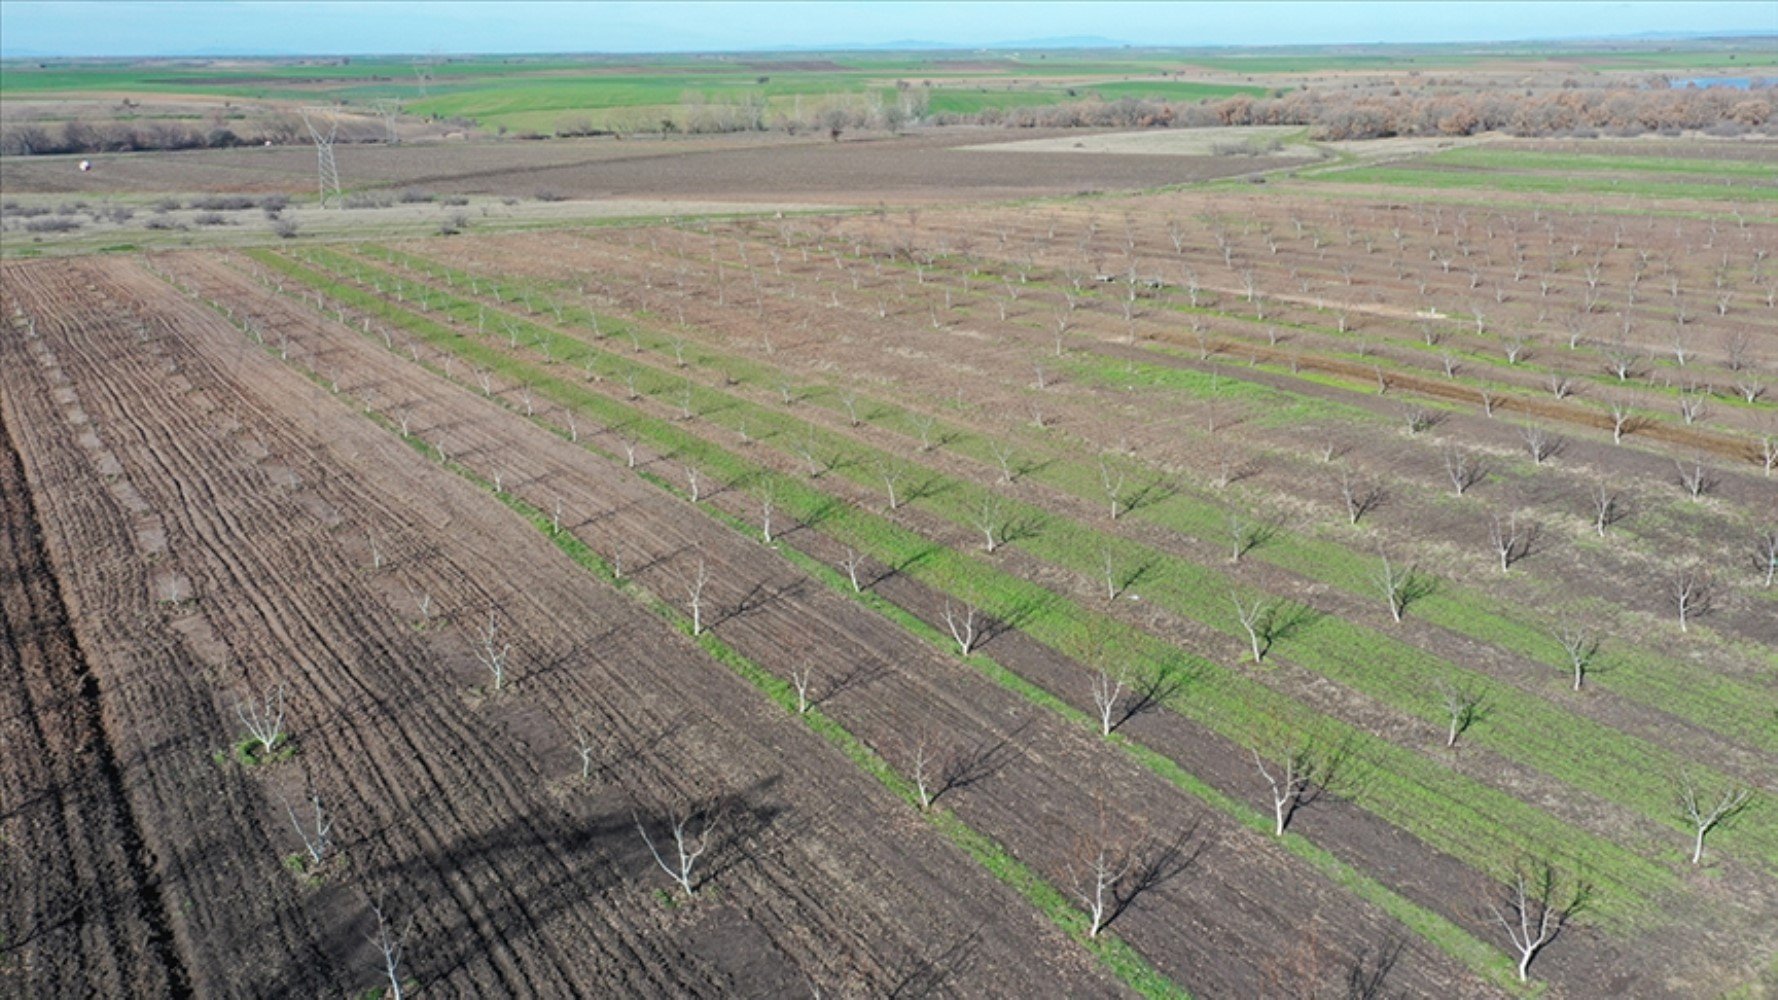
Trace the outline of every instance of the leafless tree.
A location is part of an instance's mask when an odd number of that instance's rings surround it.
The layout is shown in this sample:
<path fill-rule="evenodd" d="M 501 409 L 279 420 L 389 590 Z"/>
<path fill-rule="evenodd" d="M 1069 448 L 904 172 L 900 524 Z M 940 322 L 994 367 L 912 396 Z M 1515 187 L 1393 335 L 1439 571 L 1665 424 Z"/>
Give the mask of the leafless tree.
<path fill-rule="evenodd" d="M 1596 533 L 1601 537 L 1605 536 L 1606 529 L 1623 519 L 1628 513 L 1626 501 L 1621 493 L 1612 489 L 1607 483 L 1601 481 L 1593 485 L 1590 495 L 1593 507 Z"/>
<path fill-rule="evenodd" d="M 1703 789 L 1695 776 L 1684 772 L 1675 780 L 1678 787 L 1677 802 L 1682 815 L 1692 825 L 1694 836 L 1691 864 L 1698 865 L 1701 861 L 1705 838 L 1711 830 L 1730 822 L 1751 804 L 1754 795 L 1750 788 L 1732 785 L 1710 790 Z"/>
<path fill-rule="evenodd" d="M 1393 564 L 1386 553 L 1380 554 L 1381 564 L 1374 579 L 1384 597 L 1393 620 L 1400 623 L 1417 587 L 1417 575 L 1415 567 Z"/>
<path fill-rule="evenodd" d="M 636 461 L 638 442 L 634 436 L 628 433 L 624 433 L 619 436 L 620 443 L 625 452 L 627 467 L 633 469 L 636 465 Z"/>
<path fill-rule="evenodd" d="M 491 675 L 495 692 L 499 692 L 503 687 L 512 646 L 509 642 L 504 643 L 499 640 L 497 612 L 490 608 L 487 625 L 476 633 L 474 651 L 477 659 Z"/>
<path fill-rule="evenodd" d="M 246 728 L 250 738 L 257 742 L 259 754 L 268 754 L 278 749 L 285 738 L 286 687 L 281 681 L 267 687 L 257 695 L 251 692 L 235 702 L 235 714 Z"/>
<path fill-rule="evenodd" d="M 931 451 L 933 447 L 933 433 L 936 423 L 936 418 L 928 414 L 915 413 L 910 418 L 920 438 L 920 451 L 924 452 Z"/>
<path fill-rule="evenodd" d="M 1237 612 L 1238 619 L 1249 637 L 1254 663 L 1260 663 L 1268 651 L 1275 637 L 1279 605 L 1278 601 L 1262 595 L 1244 599 L 1237 593 L 1231 592 L 1231 599 Z"/>
<path fill-rule="evenodd" d="M 774 542 L 774 514 L 776 510 L 777 494 L 775 481 L 767 477 L 759 483 L 754 492 L 760 503 L 762 540 L 769 545 Z"/>
<path fill-rule="evenodd" d="M 1707 613 L 1711 608 L 1714 597 L 1714 590 L 1711 578 L 1706 572 L 1695 567 L 1686 567 L 1668 580 L 1668 591 L 1676 606 L 1681 632 L 1688 632 L 1690 620 Z"/>
<path fill-rule="evenodd" d="M 1768 527 L 1756 533 L 1751 547 L 1752 561 L 1757 573 L 1762 575 L 1764 588 L 1771 588 L 1778 573 L 1778 527 Z"/>
<path fill-rule="evenodd" d="M 797 710 L 799 715 L 806 714 L 811 706 L 810 692 L 815 673 L 813 660 L 805 659 L 791 669 L 791 680 L 797 696 Z"/>
<path fill-rule="evenodd" d="M 852 548 L 848 547 L 839 565 L 846 571 L 848 578 L 856 593 L 862 593 L 862 585 L 859 575 L 860 568 L 862 567 L 864 556 Z"/>
<path fill-rule="evenodd" d="M 1540 425 L 1527 425 L 1521 431 L 1526 447 L 1535 464 L 1540 465 L 1559 453 L 1565 442 L 1563 438 L 1553 434 Z"/>
<path fill-rule="evenodd" d="M 1590 884 L 1562 872 L 1550 860 L 1526 858 L 1516 862 L 1489 902 L 1490 911 L 1506 933 L 1518 954 L 1517 973 L 1520 981 L 1528 981 L 1528 968 L 1538 953 L 1559 934 L 1569 921 L 1587 907 L 1592 890 Z"/>
<path fill-rule="evenodd" d="M 583 720 L 575 719 L 572 728 L 572 735 L 580 762 L 580 779 L 584 782 L 590 780 L 593 761 L 599 749 L 593 730 Z"/>
<path fill-rule="evenodd" d="M 640 815 L 633 813 L 632 818 L 654 861 L 682 890 L 688 899 L 694 896 L 701 881 L 696 872 L 697 863 L 717 841 L 724 816 L 719 801 L 687 798 L 679 799 L 659 812 L 659 822 L 664 828 L 665 851 L 657 844 Z"/>
<path fill-rule="evenodd" d="M 1126 884 L 1140 865 L 1138 852 L 1119 843 L 1108 831 L 1105 810 L 1102 809 L 1096 834 L 1083 838 L 1077 843 L 1070 869 L 1074 891 L 1089 916 L 1089 937 L 1094 939 L 1128 902 Z"/>
<path fill-rule="evenodd" d="M 1128 680 L 1126 671 L 1122 667 L 1109 669 L 1103 668 L 1096 672 L 1092 682 L 1092 697 L 1100 722 L 1101 734 L 1107 737 L 1122 720 L 1118 715 L 1118 710 L 1122 703 Z"/>
<path fill-rule="evenodd" d="M 1487 468 L 1480 459 L 1471 453 L 1455 447 L 1446 447 L 1442 452 L 1444 466 L 1453 488 L 1453 495 L 1460 497 L 1473 487 L 1480 484 L 1487 475 Z"/>
<path fill-rule="evenodd" d="M 1446 747 L 1453 748 L 1461 735 L 1479 719 L 1484 701 L 1480 688 L 1470 684 L 1456 683 L 1440 677 L 1437 686 L 1448 721 Z"/>
<path fill-rule="evenodd" d="M 1349 523 L 1355 525 L 1368 513 L 1383 504 L 1387 498 L 1387 489 L 1379 483 L 1362 483 L 1355 479 L 1349 467 L 1342 464 L 1340 481 L 1341 493 L 1349 519 Z"/>
<path fill-rule="evenodd" d="M 984 495 L 981 503 L 972 520 L 974 524 L 984 535 L 984 547 L 986 552 L 993 553 L 1003 541 L 1003 531 L 1004 519 L 1002 502 L 998 496 L 989 493 Z"/>
<path fill-rule="evenodd" d="M 1778 435 L 1767 434 L 1762 436 L 1756 451 L 1756 459 L 1762 466 L 1764 475 L 1769 478 L 1778 466 Z"/>
<path fill-rule="evenodd" d="M 1126 472 L 1120 468 L 1115 475 L 1105 457 L 1101 456 L 1099 460 L 1099 470 L 1101 474 L 1101 482 L 1109 503 L 1111 520 L 1116 521 L 1123 511 L 1123 493 L 1126 480 Z"/>
<path fill-rule="evenodd" d="M 701 495 L 701 474 L 696 466 L 687 463 L 684 467 L 687 484 L 687 495 L 690 501 L 694 503 L 699 502 Z"/>
<path fill-rule="evenodd" d="M 1640 418 L 1635 414 L 1630 405 L 1624 402 L 1615 400 L 1610 403 L 1610 407 L 1613 429 L 1613 438 L 1614 444 L 1621 444 L 1622 438 L 1628 433 L 1634 432 L 1641 424 Z"/>
<path fill-rule="evenodd" d="M 331 842 L 331 834 L 334 818 L 325 812 L 320 796 L 311 782 L 307 790 L 308 816 L 306 823 L 289 801 L 285 801 L 287 813 L 303 844 L 308 858 L 304 871 L 311 872 L 318 868 L 326 859 Z"/>
<path fill-rule="evenodd" d="M 402 1000 L 404 993 L 404 982 L 401 972 L 406 943 L 414 924 L 414 918 L 412 914 L 397 930 L 396 922 L 385 909 L 381 897 L 370 901 L 377 925 L 376 933 L 367 938 L 383 959 L 384 971 L 389 983 L 388 991 L 383 994 L 386 1000 Z"/>
<path fill-rule="evenodd" d="M 890 459 L 885 459 L 877 462 L 877 471 L 885 486 L 889 511 L 895 511 L 900 504 L 897 486 L 908 474 L 908 466 Z"/>
<path fill-rule="evenodd" d="M 1573 679 L 1573 690 L 1579 691 L 1586 675 L 1598 654 L 1602 640 L 1598 632 L 1585 624 L 1570 620 L 1564 620 L 1551 629 L 1551 634 L 1563 651 L 1569 662 Z"/>
<path fill-rule="evenodd" d="M 1311 785 L 1321 776 L 1322 765 L 1312 744 L 1306 739 L 1299 738 L 1276 748 L 1273 752 L 1274 759 L 1269 763 L 1257 748 L 1252 751 L 1253 758 L 1258 769 L 1269 786 L 1274 812 L 1274 835 L 1282 836 L 1295 811 L 1308 800 Z"/>
<path fill-rule="evenodd" d="M 1679 483 L 1691 499 L 1696 502 L 1713 490 L 1717 483 L 1717 476 L 1704 462 L 1701 456 L 1695 456 L 1690 463 L 1676 461 L 1675 466 Z"/>
<path fill-rule="evenodd" d="M 692 619 L 692 633 L 693 637 L 701 635 L 704 628 L 702 618 L 704 591 L 710 576 L 707 562 L 701 554 L 697 559 L 696 567 L 692 574 L 684 578 L 683 582 L 688 596 L 688 603 Z"/>
<path fill-rule="evenodd" d="M 979 637 L 977 618 L 978 610 L 972 603 L 965 603 L 959 611 L 947 597 L 944 607 L 944 619 L 948 629 L 958 647 L 960 655 L 967 657 L 974 648 Z"/>
<path fill-rule="evenodd" d="M 1529 554 L 1535 542 L 1538 531 L 1536 524 L 1522 524 L 1516 512 L 1510 512 L 1504 522 L 1498 514 L 1491 515 L 1490 525 L 1490 541 L 1492 549 L 1497 555 L 1502 574 L 1507 572 L 1511 565 Z"/>

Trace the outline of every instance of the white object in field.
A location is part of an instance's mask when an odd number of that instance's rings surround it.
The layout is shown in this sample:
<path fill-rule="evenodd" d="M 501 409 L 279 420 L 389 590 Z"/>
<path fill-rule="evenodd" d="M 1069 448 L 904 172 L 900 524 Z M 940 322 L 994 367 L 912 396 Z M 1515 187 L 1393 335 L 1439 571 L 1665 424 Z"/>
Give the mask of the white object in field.
<path fill-rule="evenodd" d="M 90 160 L 82 160 L 79 164 L 79 170 L 83 172 L 91 171 L 91 164 Z"/>
<path fill-rule="evenodd" d="M 264 147 L 269 147 L 273 146 L 273 140 L 267 139 L 264 143 Z"/>

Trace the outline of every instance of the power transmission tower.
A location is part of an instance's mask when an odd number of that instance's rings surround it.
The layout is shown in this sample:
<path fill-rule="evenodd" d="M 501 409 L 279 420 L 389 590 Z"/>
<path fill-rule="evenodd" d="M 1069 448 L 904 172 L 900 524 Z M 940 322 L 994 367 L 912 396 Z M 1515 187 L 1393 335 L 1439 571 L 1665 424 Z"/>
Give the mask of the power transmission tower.
<path fill-rule="evenodd" d="M 399 100 L 387 98 L 374 100 L 373 108 L 381 117 L 385 126 L 385 143 L 391 145 L 399 143 L 399 138 L 396 128 L 396 124 L 401 108 Z"/>
<path fill-rule="evenodd" d="M 427 97 L 427 86 L 433 75 L 433 69 L 437 62 L 437 58 L 433 56 L 422 58 L 413 59 L 412 68 L 418 80 L 418 93 L 421 98 Z"/>
<path fill-rule="evenodd" d="M 316 146 L 318 157 L 319 185 L 321 207 L 326 207 L 330 189 L 336 201 L 342 200 L 339 176 L 334 153 L 334 145 L 339 125 L 338 117 L 332 109 L 324 107 L 303 107 L 300 112 Z"/>

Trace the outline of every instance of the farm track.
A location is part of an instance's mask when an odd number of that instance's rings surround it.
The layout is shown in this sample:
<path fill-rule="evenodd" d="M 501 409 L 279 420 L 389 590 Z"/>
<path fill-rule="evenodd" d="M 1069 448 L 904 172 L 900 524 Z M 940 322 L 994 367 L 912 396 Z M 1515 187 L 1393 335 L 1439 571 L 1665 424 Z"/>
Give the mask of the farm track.
<path fill-rule="evenodd" d="M 8 427 L 8 407 L 0 406 L 0 595 L 0 756 L 10 764 L 0 771 L 0 841 L 6 845 L 0 899 L 0 983 L 11 981 L 15 995 L 190 995 L 187 973 L 170 937 L 165 901 L 103 720 L 103 695 L 72 631 L 57 575 L 47 556 L 30 486 Z M 26 363 L 21 353 L 5 352 L 7 363 Z"/>
<path fill-rule="evenodd" d="M 1651 824 L 1638 824 L 1606 803 L 1575 798 L 1560 782 L 1553 784 L 1535 773 L 1508 763 L 1504 770 L 1515 773 L 1509 783 L 1520 796 L 1529 795 L 1544 803 L 1557 805 L 1565 819 L 1581 822 L 1596 830 L 1622 830 L 1621 824 L 1628 820 L 1650 844 L 1661 836 L 1658 827 Z M 928 521 L 921 529 L 930 537 L 952 544 L 968 546 L 968 538 L 956 538 L 954 526 Z M 1487 757 L 1470 755 L 1465 762 L 1465 772 L 1479 776 L 1501 773 L 1500 763 Z M 1406 733 L 1410 742 L 1420 742 L 1428 738 L 1424 723 L 1412 723 Z M 1022 574 L 1029 579 L 1044 579 L 1053 574 L 1045 567 L 1027 567 Z M 844 495 L 850 503 L 869 503 L 871 498 L 854 490 Z M 1203 634 L 1185 636 L 1189 644 L 1202 641 Z M 1350 713 L 1353 705 L 1340 706 Z M 1633 722 L 1636 713 L 1632 710 L 1629 714 Z M 1621 726 L 1625 721 L 1617 718 L 1616 723 Z M 1369 710 L 1359 705 L 1361 713 Z"/>
<path fill-rule="evenodd" d="M 40 314 L 46 301 L 79 299 L 101 315 L 45 338 L 109 436 L 117 437 L 120 479 L 163 519 L 163 558 L 189 587 L 175 614 L 146 607 L 144 634 L 166 633 L 175 657 L 158 662 L 151 681 L 188 680 L 178 712 L 138 703 L 110 708 L 137 732 L 161 736 L 138 781 L 164 784 L 169 769 L 235 785 L 233 815 L 199 828 L 165 812 L 218 798 L 197 788 L 162 793 L 144 822 L 180 899 L 231 901 L 191 908 L 174 930 L 199 992 L 339 993 L 375 980 L 362 938 L 362 908 L 346 887 L 396 883 L 399 903 L 420 912 L 415 964 L 422 978 L 479 992 L 576 994 L 595 981 L 634 995 L 801 989 L 800 972 L 841 987 L 880 990 L 957 944 L 970 956 L 958 983 L 1024 993 L 1062 983 L 1086 996 L 1109 992 L 1104 980 L 1060 948 L 1033 948 L 1051 936 L 1020 903 L 926 833 L 905 833 L 873 784 L 808 734 L 625 599 L 595 586 L 520 522 L 258 353 L 241 349 L 237 332 L 125 262 L 8 269 L 8 297 Z M 346 865 L 318 890 L 300 892 L 276 861 L 288 832 L 271 833 L 279 801 L 235 767 L 210 768 L 197 745 L 232 728 L 215 705 L 226 660 L 247 661 L 262 682 L 271 660 L 304 667 L 291 681 L 301 765 L 312 773 L 347 830 Z M 744 856 L 723 865 L 716 901 L 673 913 L 651 903 L 649 868 L 629 818 L 629 796 L 702 779 L 732 787 L 752 821 Z M 413 587 L 468 623 L 494 602 L 510 617 L 526 657 L 556 664 L 507 698 L 464 698 L 452 689 L 473 666 L 446 629 L 418 630 L 393 608 Z M 575 711 L 635 751 L 614 762 L 613 787 L 563 795 L 538 756 L 555 747 Z M 28 455 L 76 454 L 63 421 L 32 418 Z M 341 534 L 372 531 L 392 555 L 386 574 L 365 580 L 366 553 Z M 291 765 L 272 765 L 264 780 L 299 795 Z M 107 669 L 126 637 L 104 635 L 95 671 Z M 38 403 L 51 393 L 29 382 L 9 387 L 9 397 Z M 548 684 L 550 699 L 517 704 L 521 692 Z M 150 346 L 133 346 L 129 326 L 149 327 Z M 276 541 L 252 540 L 265 524 L 282 525 Z M 564 751 L 547 769 L 570 771 Z"/>
<path fill-rule="evenodd" d="M 714 629 L 720 638 L 783 675 L 805 655 L 818 664 L 849 663 L 857 675 L 821 707 L 892 761 L 905 760 L 909 741 L 928 727 L 966 747 L 1001 747 L 999 766 L 989 778 L 951 793 L 957 814 L 1004 843 L 1042 872 L 1063 872 L 1071 841 L 1090 832 L 1096 788 L 1118 815 L 1142 816 L 1156 835 L 1196 828 L 1208 851 L 1179 882 L 1140 898 L 1113 928 L 1165 972 L 1209 995 L 1239 994 L 1268 980 L 1267 956 L 1290 952 L 1293 944 L 1275 935 L 1290 924 L 1285 912 L 1320 914 L 1329 927 L 1320 947 L 1348 955 L 1386 935 L 1390 923 L 1259 838 L 1170 791 L 1099 741 L 1032 709 L 886 621 L 816 585 L 761 547 L 711 520 L 684 516 L 685 506 L 615 466 L 513 417 L 510 395 L 504 410 L 460 388 L 443 397 L 444 381 L 367 339 L 272 298 L 252 306 L 251 315 L 305 344 L 321 370 L 350 371 L 374 384 L 381 406 L 413 407 L 409 420 L 423 439 L 432 418 L 456 417 L 436 442 L 487 479 L 500 472 L 508 489 L 544 511 L 563 498 L 565 521 L 600 552 L 635 545 L 623 562 L 649 587 L 674 602 L 694 546 L 711 565 L 712 606 L 728 609 Z M 170 257 L 166 264 L 225 302 L 267 292 L 207 261 Z M 1432 953 L 1417 954 L 1412 975 L 1468 991 L 1482 988 Z M 1271 943 L 1232 958 L 1225 942 L 1248 936 Z M 747 513 L 744 496 L 731 487 L 709 502 Z M 588 466 L 605 469 L 594 488 L 576 480 Z M 813 544 L 814 534 L 800 528 L 785 537 L 789 544 Z M 650 455 L 645 467 L 673 477 L 673 465 Z M 487 419 L 463 420 L 464 412 L 484 412 Z M 616 441 L 601 433 L 601 446 L 613 451 Z M 591 505 L 599 512 L 589 524 L 584 511 Z"/>

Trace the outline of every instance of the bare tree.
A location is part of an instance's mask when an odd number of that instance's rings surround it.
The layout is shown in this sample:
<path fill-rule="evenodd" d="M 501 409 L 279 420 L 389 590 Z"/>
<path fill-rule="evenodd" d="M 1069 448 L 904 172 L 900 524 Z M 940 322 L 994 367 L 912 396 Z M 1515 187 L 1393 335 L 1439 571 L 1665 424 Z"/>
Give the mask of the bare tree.
<path fill-rule="evenodd" d="M 706 561 L 701 554 L 698 558 L 694 572 L 683 580 L 688 597 L 688 603 L 692 619 L 692 633 L 693 637 L 701 635 L 704 628 L 702 618 L 704 590 L 709 580 L 709 569 Z"/>
<path fill-rule="evenodd" d="M 258 696 L 250 692 L 247 697 L 237 700 L 234 707 L 237 716 L 247 730 L 250 740 L 257 742 L 257 748 L 248 748 L 259 757 L 276 751 L 285 739 L 286 687 L 281 681 L 268 686 Z"/>
<path fill-rule="evenodd" d="M 1446 748 L 1454 748 L 1461 735 L 1479 719 L 1482 711 L 1483 697 L 1480 688 L 1474 685 L 1454 683 L 1441 677 L 1436 684 L 1448 719 Z"/>
<path fill-rule="evenodd" d="M 383 958 L 384 971 L 389 983 L 388 991 L 383 995 L 388 1000 L 402 1000 L 404 993 L 404 980 L 401 973 L 401 966 L 404 956 L 406 943 L 415 922 L 412 913 L 397 931 L 395 922 L 384 908 L 382 898 L 369 901 L 377 923 L 376 933 L 367 938 Z"/>
<path fill-rule="evenodd" d="M 1299 739 L 1276 749 L 1275 758 L 1270 765 L 1257 748 L 1252 751 L 1254 762 L 1269 787 L 1274 810 L 1274 835 L 1282 836 L 1295 811 L 1308 800 L 1307 793 L 1318 776 L 1319 768 L 1314 749 L 1306 739 Z"/>
<path fill-rule="evenodd" d="M 1003 504 L 997 495 L 990 493 L 985 495 L 973 518 L 973 524 L 984 534 L 984 547 L 986 552 L 993 553 L 1003 541 Z"/>
<path fill-rule="evenodd" d="M 1099 718 L 1102 735 L 1109 736 L 1115 727 L 1122 721 L 1117 712 L 1122 703 L 1127 683 L 1127 672 L 1121 668 L 1107 669 L 1101 668 L 1095 675 L 1092 682 L 1092 698 Z"/>
<path fill-rule="evenodd" d="M 508 661 L 512 648 L 511 643 L 503 643 L 499 640 L 497 616 L 496 610 L 491 608 L 488 617 L 488 624 L 477 632 L 474 650 L 477 659 L 489 672 L 493 680 L 494 691 L 498 692 L 502 689 L 508 668 Z"/>
<path fill-rule="evenodd" d="M 1355 525 L 1368 513 L 1384 503 L 1387 498 L 1387 490 L 1379 483 L 1360 483 L 1352 474 L 1350 468 L 1342 464 L 1340 472 L 1340 482 L 1341 494 L 1348 515 L 1349 523 Z"/>
<path fill-rule="evenodd" d="M 848 546 L 839 565 L 845 570 L 855 593 L 862 593 L 862 584 L 859 576 L 859 572 L 865 556 Z"/>
<path fill-rule="evenodd" d="M 1374 580 L 1385 597 L 1388 608 L 1394 621 L 1400 623 L 1406 608 L 1414 596 L 1417 582 L 1417 574 L 1413 566 L 1393 565 L 1386 553 L 1380 553 L 1381 565 Z"/>
<path fill-rule="evenodd" d="M 582 720 L 576 719 L 572 727 L 572 734 L 575 744 L 575 748 L 580 760 L 580 778 L 583 782 L 590 779 L 593 760 L 599 749 L 593 730 Z"/>
<path fill-rule="evenodd" d="M 1248 635 L 1254 662 L 1259 664 L 1268 651 L 1276 635 L 1276 623 L 1279 606 L 1277 601 L 1262 595 L 1245 600 L 1237 593 L 1230 594 L 1241 625 Z"/>
<path fill-rule="evenodd" d="M 1751 550 L 1753 564 L 1757 572 L 1763 575 L 1763 587 L 1771 588 L 1778 573 L 1778 528 L 1768 527 L 1756 533 Z"/>
<path fill-rule="evenodd" d="M 1705 614 L 1711 609 L 1714 596 L 1712 581 L 1708 573 L 1695 567 L 1686 567 L 1670 578 L 1668 584 L 1669 595 L 1675 602 L 1681 632 L 1688 632 L 1690 620 Z"/>
<path fill-rule="evenodd" d="M 948 597 L 944 606 L 944 618 L 948 629 L 959 649 L 960 655 L 967 657 L 975 646 L 979 637 L 977 618 L 978 611 L 974 605 L 966 602 L 961 611 L 957 610 Z"/>
<path fill-rule="evenodd" d="M 1696 502 L 1713 490 L 1717 483 L 1717 476 L 1704 462 L 1701 456 L 1695 456 L 1690 463 L 1674 462 L 1679 483 L 1691 499 Z"/>
<path fill-rule="evenodd" d="M 777 501 L 777 493 L 775 481 L 766 477 L 756 488 L 755 493 L 761 505 L 761 529 L 763 542 L 769 545 L 774 542 L 774 517 Z"/>
<path fill-rule="evenodd" d="M 1442 453 L 1445 470 L 1453 488 L 1453 495 L 1461 497 L 1471 488 L 1481 483 L 1487 475 L 1486 467 L 1479 458 L 1468 452 L 1454 447 L 1446 447 Z"/>
<path fill-rule="evenodd" d="M 893 511 L 898 508 L 900 501 L 897 488 L 900 481 L 905 478 L 908 473 L 907 465 L 888 459 L 877 462 L 878 473 L 885 486 L 889 510 Z"/>
<path fill-rule="evenodd" d="M 791 681 L 797 696 L 797 711 L 799 715 L 806 714 L 811 706 L 810 691 L 815 672 L 813 660 L 804 659 L 801 663 L 791 668 Z"/>
<path fill-rule="evenodd" d="M 1683 817 L 1692 825 L 1694 836 L 1691 863 L 1695 865 L 1701 862 L 1705 838 L 1710 831 L 1731 821 L 1751 804 L 1754 795 L 1750 788 L 1733 785 L 1723 786 L 1719 791 L 1702 789 L 1697 779 L 1691 773 L 1683 773 L 1677 779 L 1677 802 Z"/>
<path fill-rule="evenodd" d="M 1551 634 L 1560 646 L 1568 660 L 1573 678 L 1573 690 L 1579 691 L 1586 675 L 1598 654 L 1602 641 L 1598 632 L 1584 624 L 1570 620 L 1565 620 L 1552 629 Z"/>
<path fill-rule="evenodd" d="M 304 868 L 305 872 L 311 872 L 318 868 L 326 859 L 331 842 L 331 831 L 334 821 L 333 817 L 325 812 L 322 802 L 311 781 L 307 789 L 308 817 L 306 824 L 289 801 L 285 801 L 287 813 L 304 846 L 308 859 Z"/>
<path fill-rule="evenodd" d="M 1565 443 L 1564 438 L 1553 434 L 1540 425 L 1526 425 L 1521 432 L 1527 450 L 1534 460 L 1534 464 L 1541 465 L 1559 453 Z"/>
<path fill-rule="evenodd" d="M 1603 537 L 1607 529 L 1621 520 L 1627 515 L 1627 506 L 1622 494 L 1611 489 L 1607 483 L 1600 482 L 1593 485 L 1590 495 L 1594 512 L 1594 523 L 1597 535 Z"/>
<path fill-rule="evenodd" d="M 1498 514 L 1491 515 L 1490 540 L 1492 550 L 1496 553 L 1502 574 L 1506 573 L 1512 564 L 1530 553 L 1538 532 L 1537 525 L 1520 523 L 1516 512 L 1510 512 L 1504 523 Z"/>
<path fill-rule="evenodd" d="M 640 816 L 633 812 L 632 817 L 639 832 L 656 864 L 683 890 L 688 899 L 694 896 L 701 881 L 695 871 L 698 860 L 706 854 L 718 837 L 723 817 L 719 801 L 682 798 L 660 811 L 660 822 L 665 828 L 665 840 L 671 840 L 664 852 Z"/>
<path fill-rule="evenodd" d="M 1127 903 L 1126 882 L 1139 865 L 1138 852 L 1119 844 L 1107 829 L 1105 810 L 1101 808 L 1098 828 L 1094 835 L 1080 839 L 1077 844 L 1070 870 L 1075 893 L 1089 915 L 1089 937 L 1094 939 Z"/>
<path fill-rule="evenodd" d="M 1562 872 L 1550 861 L 1543 859 L 1523 859 L 1515 864 L 1489 904 L 1490 910 L 1518 953 L 1517 973 L 1520 981 L 1528 981 L 1528 968 L 1538 953 L 1555 938 L 1571 919 L 1586 908 L 1592 890 L 1589 884 Z"/>
<path fill-rule="evenodd" d="M 1101 456 L 1099 460 L 1099 470 L 1101 474 L 1101 482 L 1109 503 L 1111 520 L 1116 521 L 1122 512 L 1123 492 L 1127 473 L 1121 469 L 1114 475 L 1105 457 Z"/>

